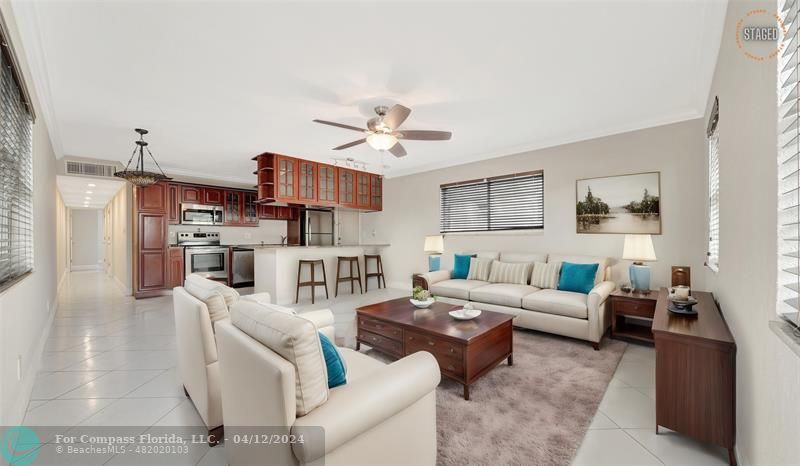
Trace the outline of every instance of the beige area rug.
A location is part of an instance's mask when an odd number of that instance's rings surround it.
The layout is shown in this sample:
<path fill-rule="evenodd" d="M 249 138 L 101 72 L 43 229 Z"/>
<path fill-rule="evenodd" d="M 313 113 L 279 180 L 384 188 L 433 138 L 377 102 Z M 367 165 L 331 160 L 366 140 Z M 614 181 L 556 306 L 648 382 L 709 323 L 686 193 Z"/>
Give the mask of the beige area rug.
<path fill-rule="evenodd" d="M 595 351 L 588 343 L 532 331 L 514 329 L 514 366 L 508 366 L 505 361 L 471 386 L 470 402 L 462 399 L 462 385 L 443 377 L 437 391 L 438 465 L 569 465 L 582 441 L 625 349 L 626 343 L 606 338 L 600 351 Z M 365 353 L 388 363 L 387 357 L 370 349 Z"/>

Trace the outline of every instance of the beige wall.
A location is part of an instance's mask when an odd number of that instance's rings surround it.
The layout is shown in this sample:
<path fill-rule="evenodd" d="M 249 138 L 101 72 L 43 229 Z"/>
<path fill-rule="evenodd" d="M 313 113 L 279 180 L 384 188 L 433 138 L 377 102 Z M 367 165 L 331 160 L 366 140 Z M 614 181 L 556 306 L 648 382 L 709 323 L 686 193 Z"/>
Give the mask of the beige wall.
<path fill-rule="evenodd" d="M 720 138 L 720 268 L 718 273 L 706 270 L 708 286 L 718 299 L 737 344 L 737 404 L 738 452 L 742 464 L 798 464 L 797 442 L 800 437 L 800 359 L 769 328 L 769 321 L 775 319 L 777 271 L 777 156 L 776 61 L 755 62 L 743 57 L 735 42 L 736 23 L 750 10 L 760 8 L 775 12 L 776 2 L 734 2 L 729 3 L 722 42 L 709 100 L 709 110 L 715 96 L 720 98 L 719 132 Z"/>
<path fill-rule="evenodd" d="M 39 117 L 33 127 L 33 158 L 34 184 L 33 203 L 34 225 L 34 272 L 0 295 L 0 425 L 16 424 L 20 422 L 27 406 L 33 381 L 39 366 L 42 351 L 52 317 L 56 307 L 57 279 L 63 272 L 63 265 L 59 260 L 60 254 L 57 218 L 65 214 L 57 194 L 55 178 L 57 165 L 37 97 L 33 95 L 33 103 Z M 24 55 L 9 4 L 6 0 L 0 0 L 0 10 L 11 33 L 11 41 L 15 45 L 25 78 L 32 93 L 34 85 L 24 59 Z M 17 360 L 21 360 L 21 379 L 17 373 Z"/>
<path fill-rule="evenodd" d="M 132 290 L 132 236 L 131 232 L 132 218 L 132 189 L 126 182 L 104 208 L 105 224 L 104 238 L 106 245 L 106 267 L 108 273 L 127 294 L 131 294 Z"/>
<path fill-rule="evenodd" d="M 670 265 L 689 265 L 693 271 L 693 285 L 701 290 L 704 286 L 702 267 L 705 253 L 704 238 L 704 182 L 703 121 L 696 120 L 643 130 L 402 177 L 387 179 L 384 185 L 384 212 L 362 215 L 362 243 L 387 242 L 392 245 L 383 252 L 387 280 L 400 287 L 409 288 L 412 273 L 427 270 L 427 260 L 423 252 L 424 236 L 439 232 L 439 184 L 532 170 L 543 169 L 545 181 L 545 231 L 510 234 L 446 234 L 443 266 L 450 266 L 453 252 L 485 250 L 588 254 L 615 257 L 621 256 L 624 236 L 605 234 L 576 234 L 575 209 L 575 185 L 576 179 L 651 171 L 661 171 L 662 235 L 652 237 L 658 260 L 652 264 L 652 287 L 668 285 Z M 620 283 L 626 281 L 629 262 L 620 262 L 613 267 L 613 279 Z"/>

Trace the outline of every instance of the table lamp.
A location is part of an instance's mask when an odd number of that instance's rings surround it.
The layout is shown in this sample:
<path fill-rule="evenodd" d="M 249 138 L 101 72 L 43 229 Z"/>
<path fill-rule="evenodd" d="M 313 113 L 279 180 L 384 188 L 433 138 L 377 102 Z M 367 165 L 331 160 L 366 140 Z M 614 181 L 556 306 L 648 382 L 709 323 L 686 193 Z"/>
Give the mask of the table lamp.
<path fill-rule="evenodd" d="M 424 246 L 424 250 L 428 255 L 429 271 L 436 271 L 440 269 L 440 263 L 441 255 L 443 252 L 443 235 L 433 235 L 431 236 L 426 236 Z"/>
<path fill-rule="evenodd" d="M 650 291 L 650 267 L 643 262 L 648 261 L 653 261 L 657 260 L 654 250 L 651 235 L 647 234 L 625 235 L 623 253 L 623 259 L 634 261 L 629 269 L 631 285 L 634 290 L 643 291 Z"/>

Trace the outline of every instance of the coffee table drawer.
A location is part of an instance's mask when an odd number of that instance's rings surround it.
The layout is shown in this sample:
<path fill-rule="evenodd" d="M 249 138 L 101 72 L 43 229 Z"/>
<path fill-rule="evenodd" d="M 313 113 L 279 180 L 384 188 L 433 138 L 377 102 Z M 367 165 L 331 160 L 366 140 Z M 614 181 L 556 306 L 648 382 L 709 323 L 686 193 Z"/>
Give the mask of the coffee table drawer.
<path fill-rule="evenodd" d="M 463 346 L 455 344 L 443 339 L 439 339 L 423 334 L 409 331 L 405 331 L 405 342 L 407 351 L 413 349 L 413 351 L 423 350 L 430 352 L 435 355 L 445 357 L 452 357 L 461 359 L 463 355 Z"/>
<path fill-rule="evenodd" d="M 358 339 L 364 343 L 376 349 L 398 356 L 402 356 L 402 342 L 391 339 L 381 335 L 359 329 Z"/>
<path fill-rule="evenodd" d="M 359 328 L 397 341 L 402 341 L 402 330 L 400 327 L 377 320 L 363 317 L 358 317 L 358 324 Z"/>
<path fill-rule="evenodd" d="M 613 309 L 616 314 L 631 316 L 636 316 L 648 318 L 653 318 L 655 309 L 656 301 L 648 302 L 638 301 L 616 298 L 612 300 Z"/>

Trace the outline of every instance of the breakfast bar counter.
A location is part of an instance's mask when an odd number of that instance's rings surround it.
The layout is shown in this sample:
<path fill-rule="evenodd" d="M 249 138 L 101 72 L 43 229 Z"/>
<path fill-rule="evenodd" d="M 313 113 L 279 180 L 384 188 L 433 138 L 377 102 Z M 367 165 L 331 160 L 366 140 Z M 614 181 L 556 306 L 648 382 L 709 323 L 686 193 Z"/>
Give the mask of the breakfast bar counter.
<path fill-rule="evenodd" d="M 299 260 L 323 260 L 329 296 L 334 298 L 336 287 L 336 278 L 337 256 L 358 256 L 361 270 L 362 285 L 365 271 L 363 259 L 364 254 L 377 254 L 389 244 L 356 244 L 354 245 L 326 246 L 285 246 L 275 245 L 253 246 L 254 252 L 254 270 L 255 292 L 269 292 L 274 303 L 284 305 L 294 303 Z M 311 287 L 301 290 L 300 301 L 310 300 Z M 301 281 L 306 281 L 310 279 L 310 271 L 308 267 L 303 267 Z M 317 299 L 325 299 L 325 293 L 322 287 L 315 287 Z M 316 280 L 321 281 L 323 276 L 321 267 L 316 268 Z M 342 292 L 349 292 L 349 286 L 342 285 Z M 350 270 L 345 271 L 343 266 L 343 275 L 348 274 Z M 371 267 L 376 266 L 372 261 Z"/>

